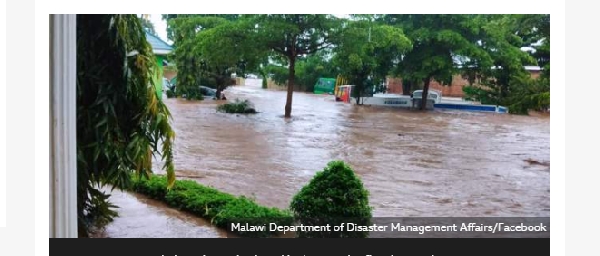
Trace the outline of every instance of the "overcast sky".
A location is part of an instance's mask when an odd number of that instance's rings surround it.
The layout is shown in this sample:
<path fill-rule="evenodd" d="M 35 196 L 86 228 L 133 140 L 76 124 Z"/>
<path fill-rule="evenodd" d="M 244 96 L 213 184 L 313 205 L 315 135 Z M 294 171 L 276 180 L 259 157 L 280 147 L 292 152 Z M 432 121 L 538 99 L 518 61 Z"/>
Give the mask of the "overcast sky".
<path fill-rule="evenodd" d="M 161 19 L 161 14 L 150 14 L 150 21 L 153 23 L 155 30 L 160 38 L 169 43 L 172 44 L 172 42 L 168 41 L 167 38 L 167 28 L 166 21 Z"/>

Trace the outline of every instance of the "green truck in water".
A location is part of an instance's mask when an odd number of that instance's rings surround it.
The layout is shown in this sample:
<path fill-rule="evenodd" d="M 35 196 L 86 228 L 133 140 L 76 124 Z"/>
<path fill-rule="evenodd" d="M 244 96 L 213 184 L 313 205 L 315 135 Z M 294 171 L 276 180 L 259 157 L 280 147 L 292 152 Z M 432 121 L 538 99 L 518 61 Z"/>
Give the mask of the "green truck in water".
<path fill-rule="evenodd" d="M 317 82 L 314 87 L 314 93 L 317 94 L 333 94 L 335 89 L 336 79 L 334 78 L 320 78 Z"/>

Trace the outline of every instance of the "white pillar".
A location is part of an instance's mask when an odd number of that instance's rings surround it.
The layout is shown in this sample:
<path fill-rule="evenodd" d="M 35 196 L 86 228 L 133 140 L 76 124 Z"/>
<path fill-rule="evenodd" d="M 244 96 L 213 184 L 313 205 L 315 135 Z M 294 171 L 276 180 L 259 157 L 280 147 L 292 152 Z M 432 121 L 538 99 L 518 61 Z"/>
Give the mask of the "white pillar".
<path fill-rule="evenodd" d="M 77 237 L 77 198 L 76 127 L 76 15 L 50 15 L 50 22 L 50 133 L 50 237 L 61 238 Z"/>

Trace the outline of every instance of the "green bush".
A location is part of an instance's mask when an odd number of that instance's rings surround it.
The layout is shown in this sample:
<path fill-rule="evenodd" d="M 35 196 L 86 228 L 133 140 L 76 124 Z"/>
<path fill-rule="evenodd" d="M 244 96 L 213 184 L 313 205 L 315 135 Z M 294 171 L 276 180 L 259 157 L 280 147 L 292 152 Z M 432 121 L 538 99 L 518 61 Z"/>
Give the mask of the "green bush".
<path fill-rule="evenodd" d="M 182 97 L 188 100 L 202 100 L 204 99 L 204 95 L 202 94 L 201 89 L 200 87 L 191 87 L 193 88 L 188 88 L 182 89 L 181 94 Z"/>
<path fill-rule="evenodd" d="M 168 89 L 166 92 L 167 98 L 174 98 L 176 96 L 175 92 L 171 89 Z"/>
<path fill-rule="evenodd" d="M 244 114 L 249 113 L 256 113 L 256 111 L 251 102 L 247 100 L 242 101 L 238 99 L 237 99 L 232 103 L 228 103 L 217 106 L 217 111 L 221 112 L 230 113 L 240 113 Z"/>
<path fill-rule="evenodd" d="M 493 90 L 489 89 L 485 89 L 481 87 L 475 86 L 464 86 L 463 89 L 464 96 L 462 97 L 466 100 L 471 101 L 478 101 L 482 104 L 492 104 L 494 105 L 499 104 L 500 101 L 499 97 L 499 93 Z"/>
<path fill-rule="evenodd" d="M 368 192 L 363 186 L 361 180 L 357 177 L 352 169 L 342 161 L 334 161 L 329 163 L 323 171 L 318 172 L 308 185 L 304 186 L 299 193 L 294 196 L 290 207 L 294 215 L 295 220 L 304 225 L 325 225 L 329 224 L 332 226 L 350 222 L 360 225 L 371 225 L 372 209 L 369 205 L 368 200 Z M 313 238 L 317 237 L 338 238 L 362 238 L 368 236 L 368 232 L 333 232 L 333 228 L 331 232 L 296 232 L 298 237 L 308 237 Z"/>
<path fill-rule="evenodd" d="M 167 181 L 166 177 L 158 175 L 152 175 L 150 179 L 134 177 L 132 189 L 134 191 L 165 202 L 169 205 L 192 213 L 196 215 L 210 220 L 214 225 L 224 228 L 229 228 L 232 223 L 239 223 L 251 225 L 260 225 L 272 223 L 276 223 L 279 225 L 289 225 L 294 222 L 290 213 L 276 208 L 270 208 L 258 205 L 253 201 L 244 197 L 236 197 L 232 195 L 221 192 L 215 189 L 203 186 L 193 181 L 185 180 L 177 180 L 171 190 L 167 190 Z M 266 237 L 276 234 L 267 230 L 260 232 L 246 232 L 238 231 L 237 234 L 250 237 Z"/>

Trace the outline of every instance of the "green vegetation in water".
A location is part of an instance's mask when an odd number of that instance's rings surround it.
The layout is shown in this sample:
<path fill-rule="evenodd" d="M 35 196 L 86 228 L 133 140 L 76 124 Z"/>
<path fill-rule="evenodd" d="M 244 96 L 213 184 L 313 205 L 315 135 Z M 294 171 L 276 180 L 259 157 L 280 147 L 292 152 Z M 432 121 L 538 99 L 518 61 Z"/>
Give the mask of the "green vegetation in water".
<path fill-rule="evenodd" d="M 279 226 L 290 225 L 294 222 L 290 212 L 274 208 L 270 208 L 258 205 L 252 200 L 243 196 L 238 197 L 201 185 L 194 181 L 186 180 L 177 180 L 171 189 L 167 189 L 167 181 L 166 177 L 159 175 L 151 175 L 149 179 L 144 177 L 140 178 L 134 177 L 133 182 L 132 190 L 158 200 L 166 202 L 169 205 L 189 212 L 206 219 L 210 220 L 212 224 L 222 228 L 229 228 L 231 224 L 236 223 L 247 224 L 250 226 L 261 226 L 264 224 L 275 223 Z M 276 232 L 271 232 L 267 229 L 263 231 L 236 231 L 237 234 L 248 237 L 268 237 L 276 234 Z"/>
<path fill-rule="evenodd" d="M 372 217 L 372 209 L 369 205 L 368 198 L 368 192 L 363 186 L 361 180 L 357 177 L 352 169 L 342 161 L 331 161 L 323 171 L 318 172 L 310 182 L 302 188 L 300 192 L 294 196 L 290 206 L 296 221 L 304 225 L 315 226 L 328 225 L 334 226 L 350 222 L 363 226 L 369 225 Z M 296 232 L 297 237 L 310 238 L 364 238 L 368 236 L 368 232 L 345 231 L 335 232 L 333 230 L 330 232 Z"/>
<path fill-rule="evenodd" d="M 217 111 L 227 113 L 238 113 L 242 114 L 253 113 L 257 113 L 253 105 L 250 101 L 246 100 L 242 100 L 236 99 L 235 102 L 229 103 L 224 104 L 217 106 Z"/>

